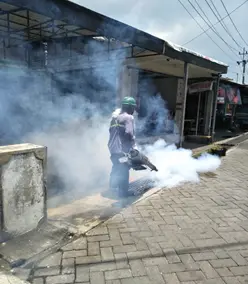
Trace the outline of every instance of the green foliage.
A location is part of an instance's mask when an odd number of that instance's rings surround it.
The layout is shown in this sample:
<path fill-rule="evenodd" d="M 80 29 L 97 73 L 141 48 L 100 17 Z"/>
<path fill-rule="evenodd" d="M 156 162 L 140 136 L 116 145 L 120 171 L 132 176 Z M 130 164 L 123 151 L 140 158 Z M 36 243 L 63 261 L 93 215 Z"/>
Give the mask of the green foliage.
<path fill-rule="evenodd" d="M 213 154 L 213 151 L 217 151 L 223 149 L 223 146 L 222 146 L 218 144 L 212 144 L 212 146 L 211 144 L 207 150 L 205 150 L 201 151 L 194 154 L 192 156 L 197 159 L 198 158 L 203 154 L 205 153 L 212 154 Z"/>

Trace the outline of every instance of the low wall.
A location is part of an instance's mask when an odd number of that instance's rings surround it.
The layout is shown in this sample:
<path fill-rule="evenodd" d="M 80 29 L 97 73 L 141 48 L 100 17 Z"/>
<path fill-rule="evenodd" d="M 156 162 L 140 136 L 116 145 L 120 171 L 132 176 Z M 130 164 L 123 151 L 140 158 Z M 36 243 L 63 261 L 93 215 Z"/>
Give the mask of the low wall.
<path fill-rule="evenodd" d="M 47 149 L 46 147 L 29 144 L 20 144 L 0 147 L 0 234 L 7 234 L 11 236 L 17 236 L 23 234 L 36 228 L 40 221 L 46 218 L 46 189 L 45 185 L 46 177 L 46 171 Z"/>

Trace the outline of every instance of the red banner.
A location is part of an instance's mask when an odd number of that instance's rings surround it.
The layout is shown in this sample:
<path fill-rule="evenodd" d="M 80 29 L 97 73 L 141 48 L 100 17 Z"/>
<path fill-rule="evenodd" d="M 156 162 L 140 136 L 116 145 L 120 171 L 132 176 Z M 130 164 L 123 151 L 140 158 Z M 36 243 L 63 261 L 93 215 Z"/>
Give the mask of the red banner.
<path fill-rule="evenodd" d="M 205 81 L 203 82 L 199 82 L 189 85 L 188 90 L 189 90 L 189 94 L 197 93 L 207 91 L 211 91 L 213 87 L 213 81 Z"/>

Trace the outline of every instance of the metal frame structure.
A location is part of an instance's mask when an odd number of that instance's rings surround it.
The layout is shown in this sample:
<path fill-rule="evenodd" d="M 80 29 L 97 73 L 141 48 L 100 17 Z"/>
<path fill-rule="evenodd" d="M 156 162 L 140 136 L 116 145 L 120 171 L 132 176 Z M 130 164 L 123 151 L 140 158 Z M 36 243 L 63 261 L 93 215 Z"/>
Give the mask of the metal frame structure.
<path fill-rule="evenodd" d="M 121 60 L 125 59 L 129 60 L 135 59 L 153 61 L 162 61 L 158 64 L 164 64 L 165 60 L 171 59 L 181 63 L 180 67 L 184 72 L 182 78 L 184 78 L 184 96 L 186 105 L 187 90 L 187 86 L 191 65 L 204 69 L 208 71 L 209 76 L 214 76 L 227 73 L 228 66 L 224 64 L 178 46 L 173 45 L 163 40 L 142 31 L 66 0 L 0 0 L 0 63 L 9 65 L 8 58 L 14 57 L 13 61 L 19 61 L 28 67 L 45 69 L 48 64 L 56 66 L 56 60 L 58 60 L 58 66 L 64 71 L 69 70 L 77 61 L 82 63 L 78 68 L 91 68 L 104 66 L 111 63 L 112 55 L 116 61 L 115 57 L 117 53 Z M 106 58 L 104 62 L 98 62 L 96 52 L 92 57 L 87 50 L 87 44 L 93 41 L 101 43 L 104 48 L 99 51 L 102 58 Z M 59 54 L 56 54 L 56 44 L 67 44 L 65 56 L 61 58 Z M 72 55 L 74 50 L 73 45 L 74 41 L 82 43 L 79 51 L 77 50 L 76 55 L 80 54 L 80 61 L 77 57 Z M 49 51 L 50 47 L 55 47 L 55 53 Z M 185 106 L 182 111 L 184 120 Z M 143 70 L 150 71 L 144 65 Z M 184 126 L 180 126 L 183 133 Z M 23 56 L 21 61 L 21 52 Z M 68 64 L 68 66 L 62 66 Z"/>
<path fill-rule="evenodd" d="M 216 62 L 183 49 L 179 50 L 163 40 L 137 29 L 90 10 L 86 8 L 66 0 L 0 0 L 0 37 L 2 40 L 2 46 L 6 57 L 6 47 L 13 46 L 24 46 L 28 51 L 30 48 L 30 44 L 44 41 L 55 40 L 55 41 L 68 38 L 76 38 L 80 37 L 85 41 L 96 37 L 100 37 L 109 42 L 114 41 L 119 42 L 119 46 L 126 49 L 130 49 L 130 58 L 154 56 L 155 55 L 162 55 L 208 69 L 218 73 L 227 73 L 227 66 Z M 30 63 L 30 54 L 27 50 L 28 63 Z"/>

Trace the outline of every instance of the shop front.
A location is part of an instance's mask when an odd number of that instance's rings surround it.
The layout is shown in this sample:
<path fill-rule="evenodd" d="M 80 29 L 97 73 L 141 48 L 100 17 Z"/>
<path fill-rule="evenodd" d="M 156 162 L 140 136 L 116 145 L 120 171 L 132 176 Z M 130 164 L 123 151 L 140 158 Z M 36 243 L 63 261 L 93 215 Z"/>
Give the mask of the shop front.
<path fill-rule="evenodd" d="M 212 79 L 207 81 L 198 82 L 189 84 L 188 90 L 188 94 L 186 106 L 185 125 L 185 135 L 210 135 L 211 127 L 212 109 L 214 96 L 213 95 L 213 87 L 214 83 Z"/>
<path fill-rule="evenodd" d="M 234 128 L 237 106 L 241 106 L 242 104 L 240 90 L 239 86 L 235 85 L 228 84 L 221 82 L 219 87 L 217 101 L 216 123 L 216 129 L 219 130 L 226 130 Z"/>

